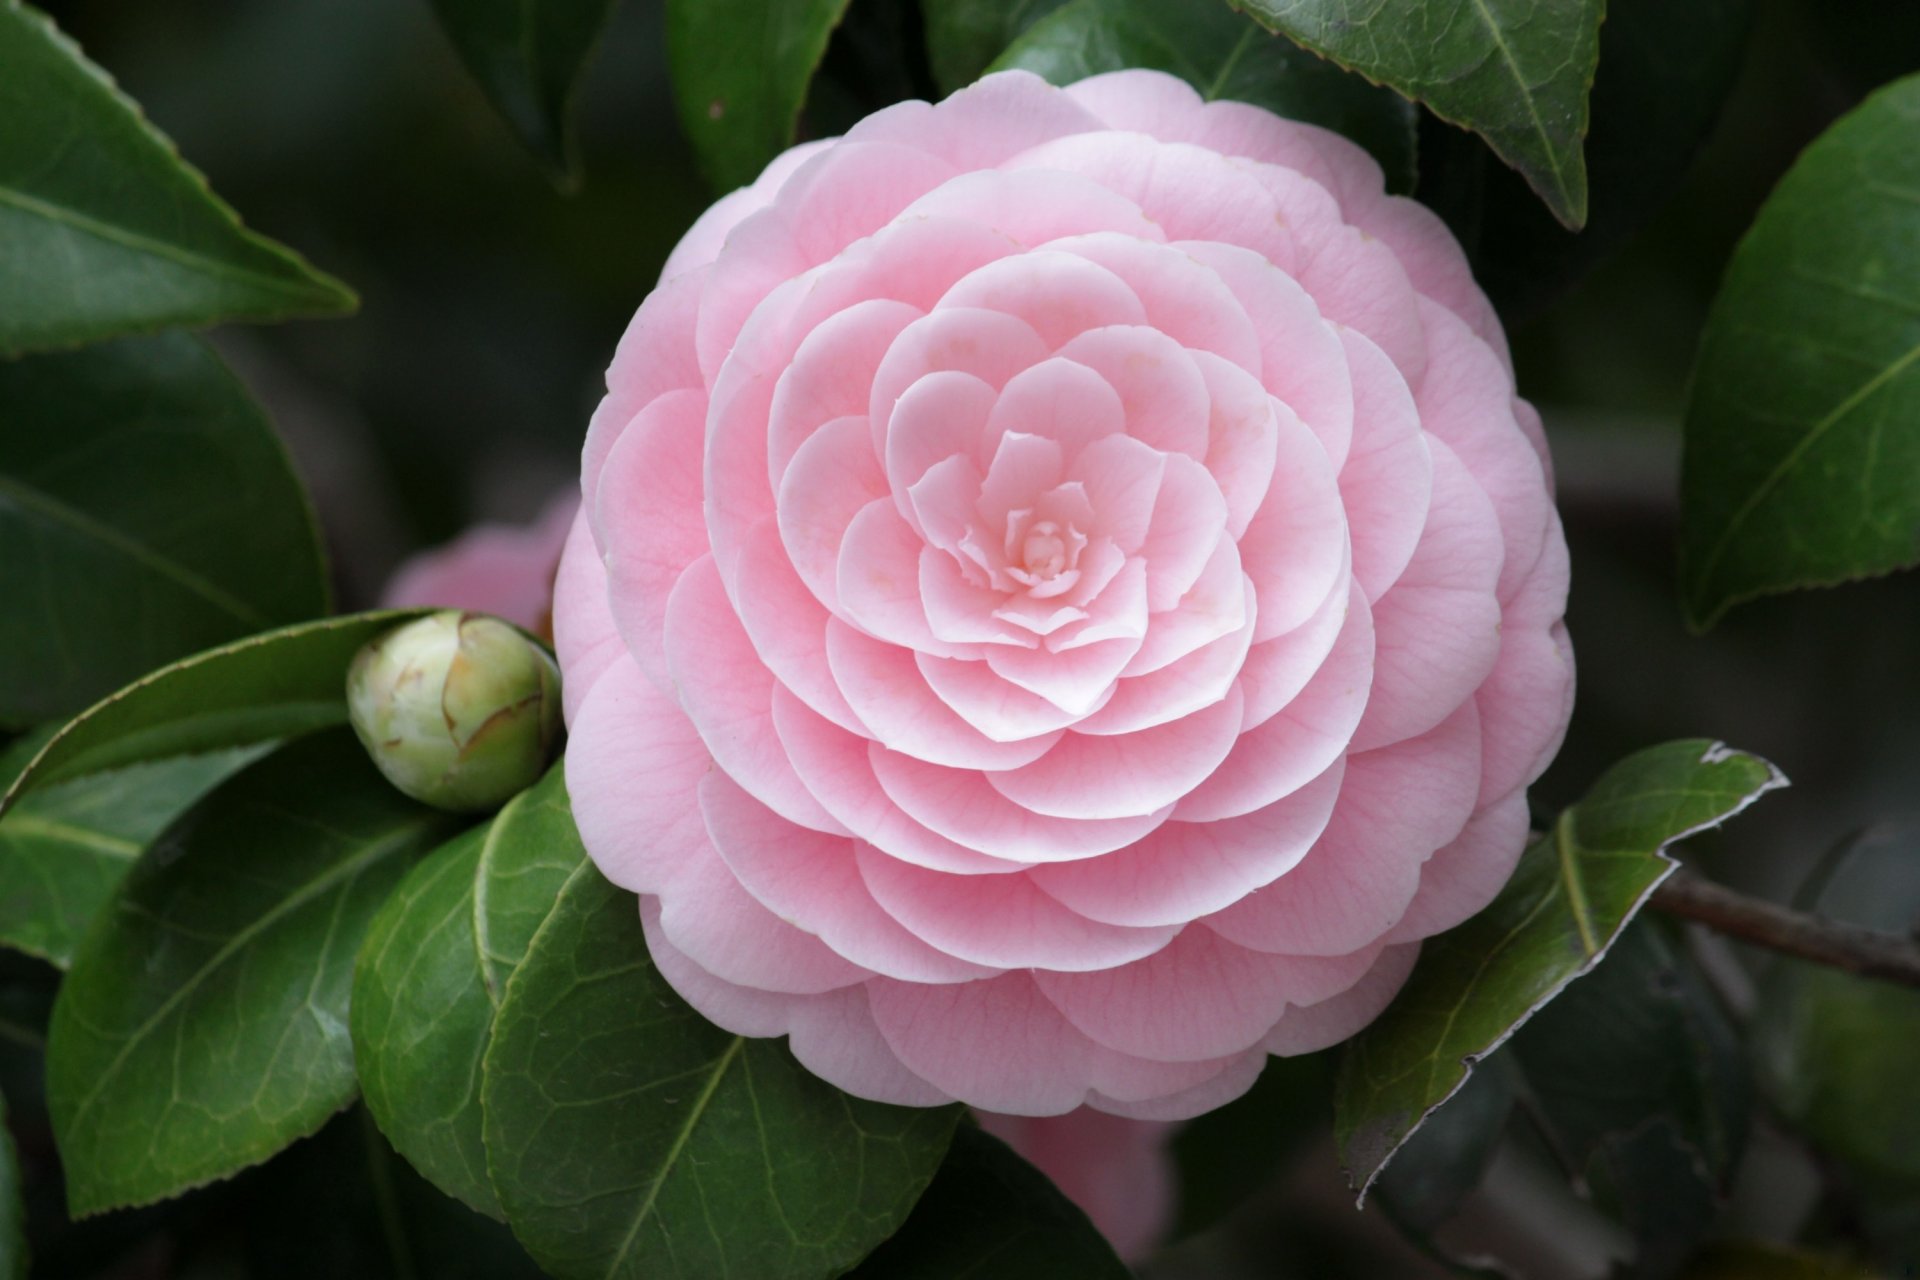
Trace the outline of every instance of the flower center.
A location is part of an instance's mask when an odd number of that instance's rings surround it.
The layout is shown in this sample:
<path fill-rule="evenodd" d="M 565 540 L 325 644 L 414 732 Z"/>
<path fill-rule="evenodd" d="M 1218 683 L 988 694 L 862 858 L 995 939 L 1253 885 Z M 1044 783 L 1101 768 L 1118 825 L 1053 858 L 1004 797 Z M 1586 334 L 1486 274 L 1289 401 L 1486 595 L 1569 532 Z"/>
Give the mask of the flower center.
<path fill-rule="evenodd" d="M 1052 580 L 1067 568 L 1068 554 L 1067 544 L 1057 524 L 1051 521 L 1041 521 L 1033 525 L 1027 532 L 1022 545 L 1022 561 L 1027 571 L 1040 581 Z"/>

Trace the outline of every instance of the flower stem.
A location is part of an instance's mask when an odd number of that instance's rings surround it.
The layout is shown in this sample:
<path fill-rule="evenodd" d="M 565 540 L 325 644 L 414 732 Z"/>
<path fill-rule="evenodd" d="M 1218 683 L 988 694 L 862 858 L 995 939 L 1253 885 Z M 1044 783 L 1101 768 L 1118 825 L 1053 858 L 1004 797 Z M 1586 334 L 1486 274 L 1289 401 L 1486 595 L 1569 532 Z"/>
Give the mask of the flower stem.
<path fill-rule="evenodd" d="M 1649 904 L 1654 909 L 1701 924 L 1748 943 L 1857 974 L 1920 988 L 1920 943 L 1894 932 L 1831 920 L 1751 897 L 1683 870 L 1672 874 L 1654 893 Z"/>

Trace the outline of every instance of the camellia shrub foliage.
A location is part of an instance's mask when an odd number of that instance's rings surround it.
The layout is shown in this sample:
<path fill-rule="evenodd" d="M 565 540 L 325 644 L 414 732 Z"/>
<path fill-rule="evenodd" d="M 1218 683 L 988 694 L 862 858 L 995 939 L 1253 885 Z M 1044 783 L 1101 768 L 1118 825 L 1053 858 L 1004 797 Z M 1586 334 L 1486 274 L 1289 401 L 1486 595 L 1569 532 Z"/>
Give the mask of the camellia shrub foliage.
<path fill-rule="evenodd" d="M 1920 549 L 1920 19 L 1872 0 L 731 0 L 59 5 L 0 1 L 0 1277 L 1000 1278 L 1445 1276 L 1896 1277 L 1920 1268 L 1920 833 L 1905 825 L 1920 746 L 1912 580 Z"/>

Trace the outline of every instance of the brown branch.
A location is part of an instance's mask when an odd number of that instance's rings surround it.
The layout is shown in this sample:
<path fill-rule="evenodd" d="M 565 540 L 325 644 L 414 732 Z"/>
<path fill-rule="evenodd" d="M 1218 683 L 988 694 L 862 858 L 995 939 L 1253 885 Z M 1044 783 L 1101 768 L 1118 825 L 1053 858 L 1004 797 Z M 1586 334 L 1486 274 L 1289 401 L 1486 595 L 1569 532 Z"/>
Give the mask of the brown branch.
<path fill-rule="evenodd" d="M 1831 920 L 1757 899 L 1682 870 L 1676 872 L 1657 888 L 1648 904 L 1655 909 L 1702 924 L 1744 942 L 1862 975 L 1920 988 L 1920 943 L 1896 933 Z"/>

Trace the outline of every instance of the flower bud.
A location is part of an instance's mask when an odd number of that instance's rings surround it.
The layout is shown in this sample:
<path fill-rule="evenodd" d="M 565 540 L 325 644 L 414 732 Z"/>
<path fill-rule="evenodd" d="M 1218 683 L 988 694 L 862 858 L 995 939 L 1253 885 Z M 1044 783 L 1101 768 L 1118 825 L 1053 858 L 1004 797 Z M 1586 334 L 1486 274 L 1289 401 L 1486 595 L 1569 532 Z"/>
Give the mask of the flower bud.
<path fill-rule="evenodd" d="M 348 672 L 347 696 L 351 725 L 382 774 L 402 792 L 429 805 L 452 811 L 491 811 L 542 776 L 561 731 L 559 677 L 553 661 L 541 647 L 509 624 L 486 615 L 446 609 L 389 631 L 360 649 Z"/>

